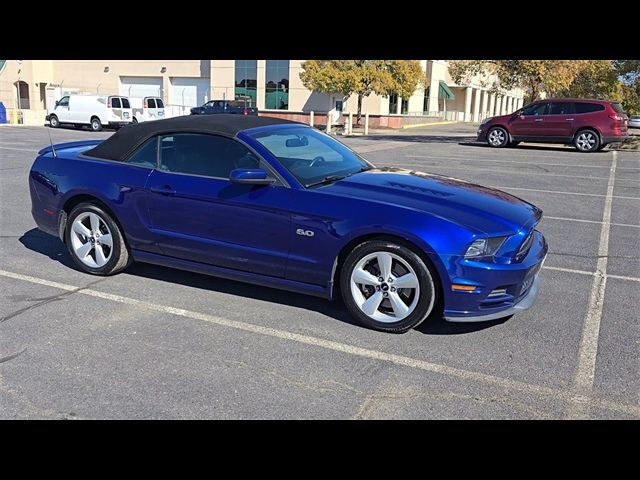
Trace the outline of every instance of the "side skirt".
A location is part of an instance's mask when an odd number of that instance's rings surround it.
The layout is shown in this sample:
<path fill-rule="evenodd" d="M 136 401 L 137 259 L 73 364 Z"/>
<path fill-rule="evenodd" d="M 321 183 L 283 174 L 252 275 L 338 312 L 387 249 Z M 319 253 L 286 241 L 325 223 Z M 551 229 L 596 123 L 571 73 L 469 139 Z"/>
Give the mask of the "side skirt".
<path fill-rule="evenodd" d="M 147 263 L 214 276 L 247 283 L 299 293 L 323 298 L 331 300 L 331 290 L 321 286 L 309 284 L 281 278 L 240 271 L 182 259 L 175 258 L 133 249 L 132 254 L 135 261 Z"/>

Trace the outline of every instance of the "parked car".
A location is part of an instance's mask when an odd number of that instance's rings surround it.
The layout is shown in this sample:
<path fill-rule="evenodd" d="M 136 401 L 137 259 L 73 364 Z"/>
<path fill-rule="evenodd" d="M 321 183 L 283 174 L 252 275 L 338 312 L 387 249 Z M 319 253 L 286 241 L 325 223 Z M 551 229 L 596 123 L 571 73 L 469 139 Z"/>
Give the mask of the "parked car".
<path fill-rule="evenodd" d="M 546 99 L 531 103 L 511 114 L 488 118 L 481 123 L 477 133 L 477 141 L 487 142 L 489 146 L 500 148 L 510 146 L 515 146 L 521 142 L 531 142 L 573 144 L 578 151 L 591 152 L 602 150 L 608 143 L 624 141 L 628 136 L 628 118 L 620 103 L 600 100 L 570 99 Z"/>
<path fill-rule="evenodd" d="M 130 124 L 132 120 L 132 111 L 128 97 L 121 96 L 66 95 L 56 102 L 53 108 L 49 109 L 46 118 L 52 128 L 56 128 L 63 124 L 72 125 L 78 128 L 87 125 L 94 131 L 101 131 L 104 126 L 118 128 Z"/>
<path fill-rule="evenodd" d="M 258 109 L 254 107 L 249 107 L 246 102 L 234 100 L 211 100 L 199 107 L 191 108 L 191 114 L 194 115 L 221 114 L 232 114 L 253 115 L 258 115 Z"/>
<path fill-rule="evenodd" d="M 217 115 L 204 117 L 184 116 L 124 127 L 108 139 L 64 143 L 41 149 L 28 176 L 34 219 L 41 230 L 61 238 L 78 268 L 95 275 L 112 275 L 125 269 L 132 261 L 147 262 L 332 299 L 340 293 L 350 314 L 365 325 L 388 332 L 404 332 L 429 317 L 442 316 L 457 323 L 499 319 L 531 307 L 539 291 L 539 273 L 547 252 L 546 240 L 536 227 L 543 214 L 539 208 L 508 193 L 443 176 L 390 167 L 378 168 L 332 137 L 299 123 L 274 118 Z"/>
<path fill-rule="evenodd" d="M 165 118 L 165 112 L 163 100 L 158 97 L 132 97 L 129 98 L 132 109 L 132 123 L 136 124 L 137 123 Z"/>
<path fill-rule="evenodd" d="M 631 115 L 629 121 L 629 127 L 636 128 L 640 128 L 640 115 Z"/>

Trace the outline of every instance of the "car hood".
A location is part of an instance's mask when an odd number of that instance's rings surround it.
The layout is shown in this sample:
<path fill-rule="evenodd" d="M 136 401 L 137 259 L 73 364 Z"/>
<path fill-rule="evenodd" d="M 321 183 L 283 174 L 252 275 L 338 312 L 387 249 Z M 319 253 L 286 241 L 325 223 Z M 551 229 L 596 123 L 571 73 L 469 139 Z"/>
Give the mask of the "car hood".
<path fill-rule="evenodd" d="M 505 192 L 449 177 L 404 169 L 387 167 L 389 168 L 377 168 L 356 174 L 322 188 L 324 192 L 342 195 L 419 210 L 445 219 L 465 227 L 478 233 L 496 234 L 505 233 L 514 233 L 519 230 L 528 231 L 542 218 L 542 210 L 532 204 Z"/>

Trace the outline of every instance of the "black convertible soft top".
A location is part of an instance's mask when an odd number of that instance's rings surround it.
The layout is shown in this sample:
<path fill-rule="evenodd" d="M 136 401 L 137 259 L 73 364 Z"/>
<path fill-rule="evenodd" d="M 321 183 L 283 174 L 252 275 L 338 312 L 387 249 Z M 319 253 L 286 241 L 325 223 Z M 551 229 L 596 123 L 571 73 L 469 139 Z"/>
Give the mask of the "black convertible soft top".
<path fill-rule="evenodd" d="M 302 123 L 270 117 L 248 116 L 233 114 L 217 114 L 215 115 L 193 115 L 176 117 L 167 119 L 150 121 L 134 125 L 130 125 L 122 128 L 113 135 L 92 149 L 86 151 L 83 155 L 118 161 L 124 161 L 131 152 L 148 139 L 156 135 L 177 132 L 194 132 L 215 134 L 232 137 L 242 130 L 271 125 L 281 124 L 302 125 Z"/>

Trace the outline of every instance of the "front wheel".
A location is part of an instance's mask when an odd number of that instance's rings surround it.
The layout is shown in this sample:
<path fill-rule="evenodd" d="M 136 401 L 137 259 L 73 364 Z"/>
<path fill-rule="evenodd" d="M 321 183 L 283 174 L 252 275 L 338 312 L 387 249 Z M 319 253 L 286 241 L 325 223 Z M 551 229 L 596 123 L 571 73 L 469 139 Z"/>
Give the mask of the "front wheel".
<path fill-rule="evenodd" d="M 358 245 L 347 257 L 341 270 L 340 281 L 342 297 L 349 312 L 365 326 L 386 332 L 403 333 L 419 325 L 431 314 L 436 303 L 436 291 L 433 273 L 420 256 L 407 247 L 389 241 L 373 240 Z"/>
<path fill-rule="evenodd" d="M 500 127 L 494 127 L 489 130 L 487 136 L 487 141 L 488 145 L 492 147 L 501 148 L 506 147 L 509 143 L 509 134 L 504 128 Z"/>
<path fill-rule="evenodd" d="M 60 123 L 56 115 L 51 115 L 49 121 L 51 128 L 58 128 L 60 125 Z"/>
<path fill-rule="evenodd" d="M 598 150 L 600 145 L 600 141 L 599 136 L 595 131 L 587 129 L 588 130 L 583 130 L 577 133 L 574 140 L 574 145 L 577 150 L 583 152 L 593 152 Z"/>
<path fill-rule="evenodd" d="M 122 235 L 118 226 L 112 218 L 102 208 L 90 203 L 82 203 L 73 208 L 68 217 L 65 230 L 65 241 L 70 254 L 75 264 L 85 272 L 97 275 L 109 275 L 117 273 L 127 267 L 130 262 L 130 256 Z"/>

